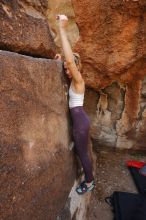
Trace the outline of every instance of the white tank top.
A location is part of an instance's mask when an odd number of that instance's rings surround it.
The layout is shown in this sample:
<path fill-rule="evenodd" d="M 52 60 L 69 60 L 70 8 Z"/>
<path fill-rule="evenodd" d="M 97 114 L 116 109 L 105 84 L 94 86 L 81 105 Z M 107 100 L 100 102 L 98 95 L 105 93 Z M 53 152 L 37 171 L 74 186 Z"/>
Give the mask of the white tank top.
<path fill-rule="evenodd" d="M 84 98 L 84 92 L 83 94 L 79 94 L 74 92 L 71 86 L 70 85 L 69 92 L 69 108 L 77 107 L 78 106 L 83 106 Z"/>

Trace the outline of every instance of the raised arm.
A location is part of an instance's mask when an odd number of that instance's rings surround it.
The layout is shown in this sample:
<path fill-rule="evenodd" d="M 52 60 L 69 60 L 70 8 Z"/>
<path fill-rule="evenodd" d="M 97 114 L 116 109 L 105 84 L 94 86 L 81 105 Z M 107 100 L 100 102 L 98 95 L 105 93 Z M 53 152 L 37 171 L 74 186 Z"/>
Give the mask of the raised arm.
<path fill-rule="evenodd" d="M 64 54 L 67 64 L 67 66 L 72 75 L 73 79 L 76 83 L 80 83 L 84 82 L 84 81 L 81 74 L 78 69 L 76 65 L 74 60 L 74 56 L 69 42 L 67 37 L 66 30 L 67 24 L 68 22 L 68 18 L 64 15 L 58 15 L 59 30 L 60 34 L 61 41 Z"/>

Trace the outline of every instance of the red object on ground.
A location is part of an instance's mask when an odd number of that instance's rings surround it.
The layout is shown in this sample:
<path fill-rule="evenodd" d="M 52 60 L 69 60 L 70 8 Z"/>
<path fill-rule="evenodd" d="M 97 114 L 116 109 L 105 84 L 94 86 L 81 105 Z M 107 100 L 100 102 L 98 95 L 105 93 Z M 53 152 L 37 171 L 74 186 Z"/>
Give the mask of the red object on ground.
<path fill-rule="evenodd" d="M 146 162 L 137 161 L 131 160 L 127 161 L 126 160 L 126 165 L 129 167 L 142 168 L 146 163 Z"/>

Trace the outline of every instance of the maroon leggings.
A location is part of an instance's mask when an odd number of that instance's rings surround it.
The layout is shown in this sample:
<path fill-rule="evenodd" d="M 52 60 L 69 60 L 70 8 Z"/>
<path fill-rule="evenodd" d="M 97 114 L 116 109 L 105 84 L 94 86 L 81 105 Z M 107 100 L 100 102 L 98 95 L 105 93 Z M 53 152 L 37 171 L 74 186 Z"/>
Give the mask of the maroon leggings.
<path fill-rule="evenodd" d="M 88 117 L 82 106 L 78 106 L 70 109 L 72 121 L 73 123 L 73 137 L 75 145 L 75 150 L 79 157 L 82 164 L 85 175 L 85 178 L 86 182 L 91 182 L 93 179 L 92 169 L 92 165 L 91 161 L 87 152 L 87 147 L 88 143 L 89 133 L 90 122 Z"/>

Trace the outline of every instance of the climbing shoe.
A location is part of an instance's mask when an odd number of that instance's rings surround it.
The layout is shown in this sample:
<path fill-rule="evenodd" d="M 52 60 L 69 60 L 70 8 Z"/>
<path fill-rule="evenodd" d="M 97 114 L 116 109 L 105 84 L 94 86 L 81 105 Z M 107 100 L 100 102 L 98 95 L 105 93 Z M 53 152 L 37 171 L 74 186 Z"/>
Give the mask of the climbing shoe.
<path fill-rule="evenodd" d="M 86 182 L 85 181 L 81 182 L 81 184 L 76 188 L 76 192 L 81 195 L 87 192 L 89 192 L 93 190 L 95 186 L 95 184 L 94 180 L 90 183 L 92 184 L 88 187 Z"/>

